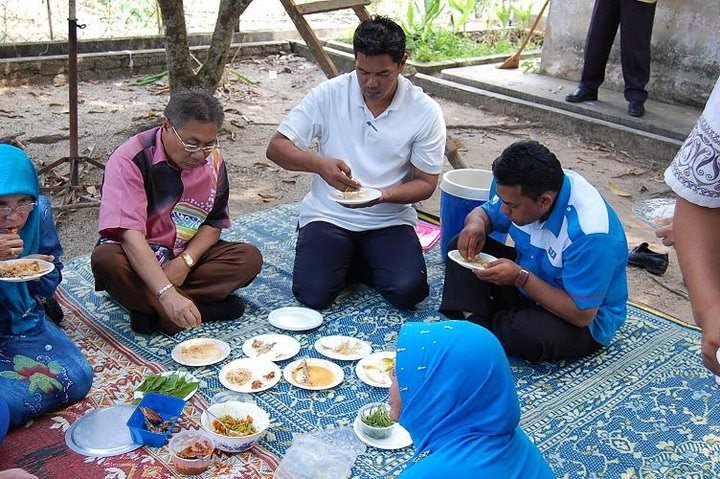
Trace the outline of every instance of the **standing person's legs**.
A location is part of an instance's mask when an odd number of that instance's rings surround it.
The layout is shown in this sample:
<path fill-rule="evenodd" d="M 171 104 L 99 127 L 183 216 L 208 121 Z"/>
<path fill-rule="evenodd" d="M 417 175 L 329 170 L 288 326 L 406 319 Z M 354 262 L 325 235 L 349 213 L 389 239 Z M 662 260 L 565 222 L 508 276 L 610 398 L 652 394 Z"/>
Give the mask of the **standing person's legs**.
<path fill-rule="evenodd" d="M 299 229 L 298 234 L 293 275 L 293 293 L 298 301 L 307 306 L 314 309 L 322 309 L 328 307 L 346 284 L 350 265 L 354 254 L 354 241 L 351 232 L 326 222 L 316 221 L 308 224 Z"/>
<path fill-rule="evenodd" d="M 385 299 L 399 309 L 410 309 L 427 297 L 429 293 L 429 287 L 427 281 L 427 270 L 420 243 L 414 228 L 408 225 L 399 225 L 376 230 L 366 231 L 358 234 L 359 268 L 364 263 L 368 269 L 367 274 L 359 275 L 366 277 L 370 286 L 378 290 Z"/>
<path fill-rule="evenodd" d="M 584 62 L 580 85 L 585 90 L 596 93 L 600 85 L 604 82 L 606 66 L 610 52 L 620 21 L 621 0 L 596 0 L 586 40 Z"/>
<path fill-rule="evenodd" d="M 621 61 L 625 86 L 624 95 L 627 101 L 642 103 L 646 101 L 648 94 L 645 88 L 650 78 L 651 54 L 651 41 L 656 5 L 655 3 L 647 3 L 634 0 L 623 0 L 621 10 Z"/>
<path fill-rule="evenodd" d="M 498 311 L 490 318 L 478 315 L 471 315 L 467 319 L 488 329 L 498 338 L 509 356 L 514 356 L 534 362 L 549 361 L 578 358 L 587 356 L 599 350 L 602 346 L 593 339 L 588 327 L 580 328 L 569 323 L 539 306 L 535 305 L 529 299 L 524 304 L 516 307 Z"/>

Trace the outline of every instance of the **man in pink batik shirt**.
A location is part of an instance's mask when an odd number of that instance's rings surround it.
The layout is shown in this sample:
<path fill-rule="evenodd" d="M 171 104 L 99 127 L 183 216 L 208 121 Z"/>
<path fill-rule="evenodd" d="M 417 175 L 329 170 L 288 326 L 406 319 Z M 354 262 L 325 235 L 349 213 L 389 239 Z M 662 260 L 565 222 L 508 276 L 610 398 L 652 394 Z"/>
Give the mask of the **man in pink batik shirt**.
<path fill-rule="evenodd" d="M 165 110 L 162 126 L 139 133 L 118 147 L 108 160 L 103 181 L 99 223 L 100 238 L 92 254 L 91 263 L 97 290 L 104 290 L 128 310 L 132 329 L 140 334 L 158 331 L 173 334 L 183 329 L 222 319 L 235 319 L 243 314 L 244 304 L 234 291 L 249 284 L 260 271 L 263 257 L 253 244 L 220 241 L 221 229 L 230 226 L 228 207 L 229 188 L 226 168 L 217 143 L 217 135 L 224 118 L 222 106 L 209 92 L 198 89 L 175 89 Z"/>

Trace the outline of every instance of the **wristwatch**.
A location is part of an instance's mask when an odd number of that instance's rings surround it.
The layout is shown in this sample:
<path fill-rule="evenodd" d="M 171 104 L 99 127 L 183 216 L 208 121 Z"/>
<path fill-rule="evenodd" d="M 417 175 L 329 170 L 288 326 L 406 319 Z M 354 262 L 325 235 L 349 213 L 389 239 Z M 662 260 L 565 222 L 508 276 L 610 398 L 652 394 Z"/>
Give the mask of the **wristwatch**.
<path fill-rule="evenodd" d="M 529 278 L 529 272 L 526 270 L 521 268 L 516 277 L 514 282 L 514 286 L 518 288 L 524 288 Z"/>
<path fill-rule="evenodd" d="M 182 258 L 185 264 L 189 269 L 193 268 L 195 264 L 195 260 L 193 258 L 189 253 L 185 252 L 181 254 L 181 258 Z"/>

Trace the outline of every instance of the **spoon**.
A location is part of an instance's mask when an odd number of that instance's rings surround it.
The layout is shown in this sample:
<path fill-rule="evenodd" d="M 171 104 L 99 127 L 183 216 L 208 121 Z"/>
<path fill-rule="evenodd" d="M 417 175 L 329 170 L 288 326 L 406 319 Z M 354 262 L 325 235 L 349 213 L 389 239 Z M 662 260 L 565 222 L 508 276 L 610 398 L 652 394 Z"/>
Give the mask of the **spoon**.
<path fill-rule="evenodd" d="M 222 421 L 222 420 L 215 415 L 208 410 L 210 409 L 205 409 L 205 413 L 209 416 L 216 420 L 220 427 L 225 431 L 225 435 L 229 437 L 237 437 L 238 435 L 233 431 L 228 428 Z M 212 424 L 214 428 L 214 426 L 216 425 Z"/>

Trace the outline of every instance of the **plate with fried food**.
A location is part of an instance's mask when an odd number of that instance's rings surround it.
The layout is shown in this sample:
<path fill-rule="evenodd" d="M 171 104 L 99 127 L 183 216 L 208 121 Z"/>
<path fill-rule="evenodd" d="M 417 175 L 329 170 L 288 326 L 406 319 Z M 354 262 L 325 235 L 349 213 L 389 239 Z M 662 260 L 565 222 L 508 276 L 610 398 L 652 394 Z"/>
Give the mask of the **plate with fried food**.
<path fill-rule="evenodd" d="M 314 344 L 315 349 L 321 354 L 332 359 L 341 360 L 358 360 L 372 353 L 372 346 L 365 341 L 350 336 L 336 335 L 331 336 L 323 336 L 316 340 Z"/>
<path fill-rule="evenodd" d="M 267 359 L 271 361 L 280 361 L 288 359 L 298 354 L 301 348 L 299 341 L 291 336 L 279 334 L 262 334 L 246 340 L 243 344 L 242 350 L 247 357 L 254 358 L 258 358 Z"/>
<path fill-rule="evenodd" d="M 330 199 L 341 204 L 348 205 L 355 205 L 367 203 L 382 197 L 382 191 L 372 188 L 368 188 L 362 187 L 358 190 L 350 191 L 344 191 L 334 190 L 329 193 Z"/>
<path fill-rule="evenodd" d="M 356 373 L 359 379 L 369 385 L 376 387 L 389 388 L 392 383 L 391 374 L 395 365 L 395 357 L 396 353 L 393 351 L 381 351 L 369 355 L 360 360 L 356 366 Z"/>
<path fill-rule="evenodd" d="M 224 360 L 229 354 L 231 349 L 229 344 L 221 340 L 210 338 L 195 338 L 181 342 L 172 349 L 171 354 L 172 359 L 182 365 L 195 367 L 211 365 Z"/>
<path fill-rule="evenodd" d="M 279 382 L 281 375 L 281 370 L 275 363 L 267 359 L 251 358 L 241 358 L 232 361 L 223 367 L 219 373 L 219 380 L 223 386 L 233 391 L 247 393 L 251 393 L 263 391 L 272 387 Z"/>
<path fill-rule="evenodd" d="M 338 365 L 328 360 L 316 358 L 305 358 L 294 361 L 284 368 L 283 375 L 286 380 L 293 385 L 300 388 L 310 390 L 321 390 L 333 388 L 342 382 L 344 378 L 344 374 L 342 368 Z"/>
<path fill-rule="evenodd" d="M 0 281 L 13 282 L 24 282 L 38 279 L 53 271 L 55 267 L 54 263 L 39 259 L 27 258 L 0 261 Z"/>
<path fill-rule="evenodd" d="M 476 269 L 484 269 L 486 264 L 498 260 L 494 256 L 484 253 L 479 253 L 471 260 L 467 260 L 462 256 L 458 250 L 452 250 L 448 252 L 448 257 L 460 265 L 471 270 Z"/>

